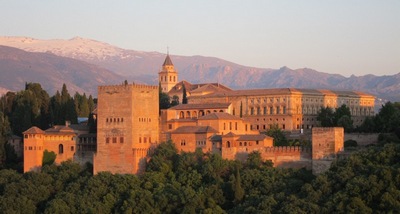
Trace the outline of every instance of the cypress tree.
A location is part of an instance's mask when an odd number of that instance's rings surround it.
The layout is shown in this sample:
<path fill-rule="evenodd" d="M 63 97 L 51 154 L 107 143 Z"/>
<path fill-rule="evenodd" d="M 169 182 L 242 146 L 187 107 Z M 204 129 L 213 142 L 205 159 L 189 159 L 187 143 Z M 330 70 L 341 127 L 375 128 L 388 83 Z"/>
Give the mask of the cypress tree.
<path fill-rule="evenodd" d="M 182 82 L 183 88 L 183 93 L 182 104 L 187 104 L 188 103 L 187 96 L 186 88 L 184 84 Z"/>

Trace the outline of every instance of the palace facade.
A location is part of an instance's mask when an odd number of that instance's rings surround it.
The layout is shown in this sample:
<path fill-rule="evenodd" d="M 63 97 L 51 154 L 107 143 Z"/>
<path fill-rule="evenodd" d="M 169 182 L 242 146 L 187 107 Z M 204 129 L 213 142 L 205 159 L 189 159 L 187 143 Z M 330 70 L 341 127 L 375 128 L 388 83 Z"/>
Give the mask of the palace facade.
<path fill-rule="evenodd" d="M 129 84 L 98 86 L 97 125 L 97 133 L 90 134 L 86 127 L 68 124 L 61 126 L 55 126 L 47 130 L 32 127 L 23 133 L 24 172 L 41 169 L 44 149 L 56 153 L 56 164 L 69 159 L 83 164 L 87 162 L 93 163 L 94 174 L 104 171 L 123 174 L 136 174 L 143 171 L 151 150 L 161 142 L 172 140 L 179 152 L 193 152 L 198 149 L 207 152 L 220 154 L 223 158 L 243 160 L 253 151 L 258 151 L 264 160 L 272 160 L 275 166 L 313 168 L 313 158 L 335 157 L 337 153 L 343 150 L 343 128 L 313 128 L 318 125 L 317 115 L 321 107 L 336 108 L 344 104 L 350 108 L 355 125 L 361 124 L 365 117 L 374 115 L 374 96 L 356 91 L 337 91 L 318 89 L 296 89 L 292 88 L 235 90 L 218 83 L 192 84 L 186 81 L 178 81 L 178 74 L 168 54 L 159 73 L 160 89 L 171 97 L 176 96 L 181 100 L 185 89 L 189 104 L 180 104 L 171 108 L 159 111 L 159 88 L 155 86 Z M 312 131 L 312 148 L 292 147 L 274 147 L 273 139 L 262 133 L 276 125 L 283 130 L 290 132 Z"/>

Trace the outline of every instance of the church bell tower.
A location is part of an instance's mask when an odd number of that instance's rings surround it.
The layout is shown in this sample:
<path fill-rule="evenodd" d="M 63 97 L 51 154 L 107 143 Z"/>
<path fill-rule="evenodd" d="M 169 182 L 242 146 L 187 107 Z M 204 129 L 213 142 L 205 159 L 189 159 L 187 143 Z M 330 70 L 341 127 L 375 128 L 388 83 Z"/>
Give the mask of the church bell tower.
<path fill-rule="evenodd" d="M 174 67 L 174 66 L 170 58 L 169 53 L 167 53 L 167 55 L 163 64 L 160 72 L 159 73 L 159 79 L 162 90 L 162 92 L 167 93 L 177 84 L 178 80 L 178 74 Z"/>

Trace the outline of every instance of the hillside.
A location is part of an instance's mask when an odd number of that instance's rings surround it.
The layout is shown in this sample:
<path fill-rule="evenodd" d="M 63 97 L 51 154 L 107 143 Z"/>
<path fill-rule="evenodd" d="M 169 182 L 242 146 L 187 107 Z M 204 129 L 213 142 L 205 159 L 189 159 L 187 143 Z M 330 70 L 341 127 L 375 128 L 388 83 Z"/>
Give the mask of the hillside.
<path fill-rule="evenodd" d="M 179 73 L 179 79 L 189 81 L 194 83 L 205 82 L 219 82 L 235 89 L 252 88 L 285 88 L 289 87 L 304 88 L 320 88 L 342 90 L 357 90 L 371 93 L 381 98 L 395 101 L 400 100 L 400 74 L 384 76 L 369 75 L 345 77 L 341 75 L 321 72 L 308 68 L 292 69 L 285 67 L 278 69 L 248 67 L 240 65 L 221 59 L 213 57 L 195 56 L 177 56 L 171 55 L 173 62 Z M 130 81 L 141 82 L 149 84 L 157 84 L 157 75 L 161 65 L 165 58 L 165 54 L 154 52 L 147 52 L 122 49 L 103 42 L 77 37 L 67 40 L 41 40 L 24 37 L 0 37 L 0 45 L 6 45 L 22 49 L 26 51 L 39 52 L 50 52 L 56 55 L 72 58 L 102 67 L 115 73 Z M 6 86 L 0 85 L 1 88 Z"/>
<path fill-rule="evenodd" d="M 81 61 L 64 57 L 57 56 L 51 53 L 36 53 L 28 52 L 18 49 L 4 46 L 0 46 L 0 83 L 3 93 L 5 89 L 13 91 L 18 91 L 24 88 L 26 82 L 39 82 L 45 90 L 51 95 L 61 88 L 63 83 L 67 84 L 69 91 L 73 92 L 77 91 L 81 93 L 84 92 L 91 94 L 97 94 L 97 86 L 100 85 L 123 82 L 124 78 L 112 72 L 94 65 Z"/>

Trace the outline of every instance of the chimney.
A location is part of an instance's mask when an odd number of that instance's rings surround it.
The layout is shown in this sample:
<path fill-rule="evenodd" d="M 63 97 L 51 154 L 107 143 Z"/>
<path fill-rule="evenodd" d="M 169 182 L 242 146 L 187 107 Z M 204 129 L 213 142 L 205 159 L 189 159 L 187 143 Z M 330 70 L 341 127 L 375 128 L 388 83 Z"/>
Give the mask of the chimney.
<path fill-rule="evenodd" d="M 68 127 L 70 127 L 68 126 L 72 123 L 69 121 L 65 121 L 65 126 Z"/>

